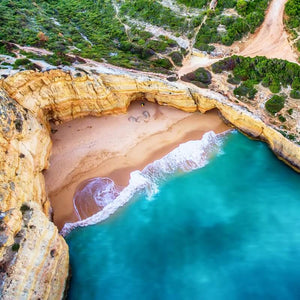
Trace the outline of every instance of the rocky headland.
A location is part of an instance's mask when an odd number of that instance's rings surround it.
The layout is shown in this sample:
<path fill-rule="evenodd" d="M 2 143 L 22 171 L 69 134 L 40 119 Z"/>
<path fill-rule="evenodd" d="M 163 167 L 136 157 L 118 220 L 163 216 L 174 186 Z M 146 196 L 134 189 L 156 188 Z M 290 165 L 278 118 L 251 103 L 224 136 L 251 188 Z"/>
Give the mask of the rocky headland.
<path fill-rule="evenodd" d="M 62 299 L 69 271 L 68 266 L 68 247 L 51 220 L 51 206 L 45 191 L 43 171 L 48 168 L 51 149 L 50 129 L 49 120 L 61 122 L 90 115 L 96 116 L 125 113 L 131 102 L 137 100 L 143 100 L 174 107 L 187 112 L 199 111 L 203 113 L 216 107 L 227 122 L 249 136 L 266 142 L 277 156 L 297 171 L 300 171 L 300 146 L 285 137 L 272 126 L 256 114 L 229 97 L 211 90 L 199 88 L 192 84 L 180 81 L 172 82 L 157 76 L 128 71 L 116 72 L 108 69 L 101 72 L 67 72 L 60 70 L 53 70 L 46 72 L 24 71 L 8 77 L 0 82 L 1 127 L 0 146 L 1 167 L 0 216 L 0 274 L 2 283 L 0 290 L 3 299 Z"/>

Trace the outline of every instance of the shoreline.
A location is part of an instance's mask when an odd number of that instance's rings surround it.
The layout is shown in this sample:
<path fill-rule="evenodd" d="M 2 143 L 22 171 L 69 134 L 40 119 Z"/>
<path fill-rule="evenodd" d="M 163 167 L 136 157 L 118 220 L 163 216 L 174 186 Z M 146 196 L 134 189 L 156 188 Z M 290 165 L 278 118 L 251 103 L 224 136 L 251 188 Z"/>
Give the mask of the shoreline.
<path fill-rule="evenodd" d="M 205 114 L 197 112 L 191 114 L 180 111 L 174 108 L 161 106 L 157 104 L 146 102 L 144 107 L 141 101 L 136 101 L 130 105 L 127 114 L 115 116 L 107 116 L 99 118 L 89 117 L 72 121 L 52 128 L 58 131 L 52 135 L 53 147 L 50 163 L 51 167 L 45 172 L 46 187 L 53 209 L 53 220 L 60 230 L 66 222 L 74 222 L 78 220 L 73 205 L 73 196 L 79 184 L 87 179 L 95 177 L 107 177 L 113 180 L 115 184 L 124 187 L 128 185 L 130 173 L 136 170 L 141 170 L 150 163 L 163 157 L 181 144 L 191 140 L 200 140 L 205 132 L 212 131 L 220 133 L 230 129 L 219 117 L 216 109 Z M 142 119 L 138 122 L 132 122 L 131 116 L 140 116 L 146 109 L 151 117 Z M 86 144 L 85 139 L 89 140 L 90 144 Z"/>

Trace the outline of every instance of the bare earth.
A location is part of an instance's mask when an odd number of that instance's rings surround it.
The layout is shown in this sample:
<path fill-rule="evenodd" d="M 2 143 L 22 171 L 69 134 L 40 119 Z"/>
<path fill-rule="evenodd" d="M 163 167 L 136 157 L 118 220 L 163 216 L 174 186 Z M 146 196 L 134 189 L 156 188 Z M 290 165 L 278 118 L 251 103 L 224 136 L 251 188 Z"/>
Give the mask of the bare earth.
<path fill-rule="evenodd" d="M 288 35 L 284 28 L 283 19 L 284 11 L 284 7 L 287 0 L 273 0 L 270 5 L 266 13 L 266 16 L 264 21 L 260 28 L 244 42 L 236 42 L 230 47 L 222 46 L 229 53 L 224 56 L 234 54 L 253 57 L 256 56 L 265 56 L 268 58 L 275 58 L 284 59 L 293 62 L 298 63 L 297 58 L 297 54 L 294 52 L 293 47 L 288 40 Z M 225 57 L 211 58 L 209 55 L 200 57 L 197 52 L 193 51 L 192 55 L 183 61 L 183 65 L 178 72 L 179 77 L 183 76 L 183 75 L 194 71 L 200 67 L 206 67 Z"/>
<path fill-rule="evenodd" d="M 258 32 L 243 45 L 242 46 L 243 50 L 238 54 L 245 56 L 250 56 L 252 57 L 260 55 L 265 56 L 269 58 L 279 58 L 291 61 L 292 62 L 297 62 L 297 57 L 288 41 L 288 36 L 284 28 L 283 21 L 284 7 L 287 0 L 273 0 L 269 8 L 264 21 Z"/>
<path fill-rule="evenodd" d="M 229 129 L 218 116 L 217 111 L 213 111 L 203 114 L 198 112 L 190 114 L 168 107 L 164 107 L 147 102 L 142 106 L 140 100 L 130 105 L 127 115 L 105 116 L 100 118 L 88 117 L 72 121 L 59 126 L 52 126 L 59 131 L 52 135 L 53 145 L 52 155 L 50 160 L 51 166 L 45 173 L 46 185 L 53 209 L 55 223 L 61 229 L 64 223 L 77 220 L 73 207 L 73 195 L 78 185 L 86 179 L 94 177 L 108 177 L 113 179 L 117 185 L 127 186 L 130 173 L 137 169 L 141 170 L 148 164 L 164 156 L 183 142 L 200 139 L 205 132 L 212 130 L 217 133 L 225 131 Z"/>

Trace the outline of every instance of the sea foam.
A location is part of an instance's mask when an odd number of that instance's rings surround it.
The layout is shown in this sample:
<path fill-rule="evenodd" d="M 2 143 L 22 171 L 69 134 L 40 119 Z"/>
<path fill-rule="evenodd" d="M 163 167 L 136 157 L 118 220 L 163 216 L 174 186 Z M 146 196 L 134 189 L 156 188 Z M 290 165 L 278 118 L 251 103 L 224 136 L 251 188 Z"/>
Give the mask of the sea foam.
<path fill-rule="evenodd" d="M 200 168 L 205 166 L 213 156 L 217 155 L 222 153 L 221 147 L 227 132 L 218 134 L 211 131 L 204 134 L 201 140 L 190 141 L 179 145 L 179 146 L 162 158 L 151 163 L 145 167 L 142 171 L 136 170 L 131 173 L 129 183 L 120 193 L 114 185 L 113 180 L 106 178 L 94 178 L 90 180 L 91 186 L 87 184 L 83 190 L 77 192 L 78 194 L 82 192 L 86 194 L 91 193 L 96 204 L 98 200 L 99 209 L 103 209 L 91 216 L 73 223 L 66 223 L 60 232 L 64 236 L 71 232 L 75 227 L 82 227 L 98 223 L 106 219 L 129 201 L 135 195 L 140 192 L 145 192 L 149 201 L 159 191 L 158 184 L 172 174 L 179 172 L 186 172 Z M 73 200 L 76 213 L 80 219 L 83 217 L 77 211 L 76 192 Z M 105 195 L 105 198 L 97 197 L 100 195 Z M 99 184 L 97 189 L 94 188 L 97 183 Z M 115 195 L 117 197 L 112 199 L 111 195 Z"/>

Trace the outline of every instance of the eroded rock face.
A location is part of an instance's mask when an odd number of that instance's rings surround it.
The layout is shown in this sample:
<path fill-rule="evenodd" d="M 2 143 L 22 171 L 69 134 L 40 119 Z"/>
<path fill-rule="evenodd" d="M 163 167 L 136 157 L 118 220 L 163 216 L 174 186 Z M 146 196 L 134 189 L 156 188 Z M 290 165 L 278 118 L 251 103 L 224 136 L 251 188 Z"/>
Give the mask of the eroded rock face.
<path fill-rule="evenodd" d="M 42 125 L 38 121 L 30 112 L 8 96 L 2 89 L 0 95 L 0 218 L 0 291 L 1 299 L 60 299 L 64 291 L 65 282 L 68 275 L 68 248 L 64 240 L 59 234 L 53 223 L 49 221 L 50 207 L 45 191 L 44 177 L 41 172 L 48 166 L 48 159 L 51 147 L 51 143 L 48 130 Z"/>
<path fill-rule="evenodd" d="M 54 70 L 49 72 L 41 73 L 30 71 L 21 72 L 0 82 L 0 156 L 1 160 L 0 177 L 1 181 L 0 196 L 0 269 L 2 280 L 0 293 L 3 299 L 58 299 L 62 298 L 68 271 L 68 247 L 50 220 L 50 205 L 46 195 L 42 170 L 47 168 L 51 147 L 48 120 L 64 121 L 88 115 L 99 115 L 125 113 L 131 101 L 143 99 L 163 105 L 169 105 L 190 112 L 198 110 L 202 112 L 215 108 L 219 109 L 224 118 L 242 131 L 253 137 L 267 141 L 273 151 L 296 170 L 300 171 L 300 147 L 282 136 L 281 134 L 248 111 L 218 93 L 198 88 L 188 83 L 170 82 L 156 77 L 127 72 L 120 75 L 110 73 L 73 75 L 59 70 Z"/>

